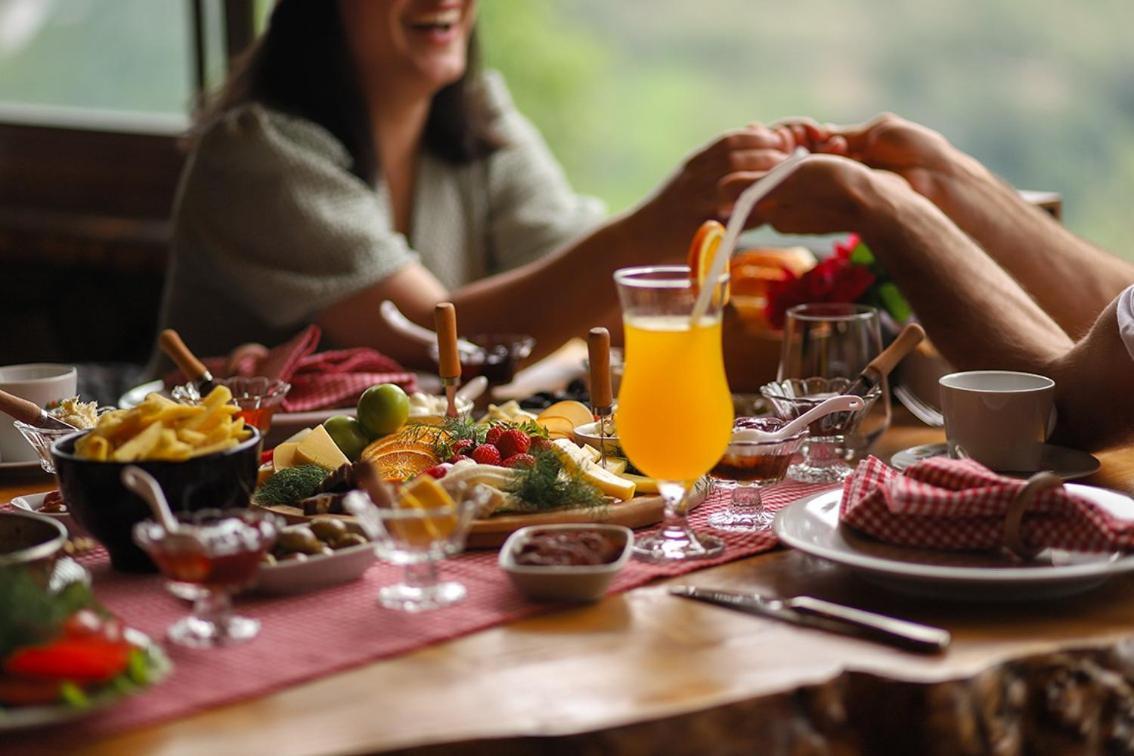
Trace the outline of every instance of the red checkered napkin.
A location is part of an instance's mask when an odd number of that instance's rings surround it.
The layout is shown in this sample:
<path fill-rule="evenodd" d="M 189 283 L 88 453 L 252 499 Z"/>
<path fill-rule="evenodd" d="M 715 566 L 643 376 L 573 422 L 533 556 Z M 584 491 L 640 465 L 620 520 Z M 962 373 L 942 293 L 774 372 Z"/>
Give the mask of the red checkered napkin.
<path fill-rule="evenodd" d="M 863 460 L 845 482 L 839 521 L 886 543 L 946 550 L 994 549 L 1004 542 L 1005 517 L 1009 507 L 1024 487 L 1026 482 L 998 475 L 975 461 L 933 458 L 917 463 L 900 474 L 873 456 Z M 1021 539 L 1026 547 L 1037 550 L 1048 547 L 1080 551 L 1110 551 L 1134 549 L 1134 519 L 1122 519 L 1084 498 L 1070 494 L 1063 487 L 1039 493 L 1022 518 Z"/>

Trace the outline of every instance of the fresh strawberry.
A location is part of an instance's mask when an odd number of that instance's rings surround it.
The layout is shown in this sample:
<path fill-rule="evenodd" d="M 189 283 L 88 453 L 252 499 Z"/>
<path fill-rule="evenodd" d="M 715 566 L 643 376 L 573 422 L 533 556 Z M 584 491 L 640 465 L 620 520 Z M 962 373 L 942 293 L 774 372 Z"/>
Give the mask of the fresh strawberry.
<path fill-rule="evenodd" d="M 475 448 L 472 453 L 473 458 L 478 464 L 493 465 L 500 465 L 502 457 L 500 451 L 495 445 L 485 443 Z"/>
<path fill-rule="evenodd" d="M 423 474 L 428 475 L 436 479 L 440 479 L 444 478 L 448 471 L 448 468 L 440 464 L 423 470 Z"/>
<path fill-rule="evenodd" d="M 531 439 L 529 435 L 518 429 L 509 429 L 502 433 L 496 445 L 505 459 L 519 454 L 527 454 L 531 445 Z"/>
<path fill-rule="evenodd" d="M 475 442 L 471 439 L 460 439 L 452 444 L 450 448 L 451 455 L 462 455 L 468 453 L 475 446 Z"/>
<path fill-rule="evenodd" d="M 532 436 L 530 439 L 530 451 L 549 451 L 552 447 L 551 441 L 547 438 L 540 436 Z"/>
<path fill-rule="evenodd" d="M 468 460 L 472 460 L 472 457 L 462 454 L 458 454 L 450 457 L 447 462 L 451 464 L 455 464 L 462 461 Z"/>
<path fill-rule="evenodd" d="M 487 431 L 486 438 L 486 443 L 494 445 L 498 445 L 499 440 L 505 429 L 499 426 L 493 426 Z"/>
<path fill-rule="evenodd" d="M 532 455 L 525 453 L 520 453 L 509 456 L 503 461 L 502 466 L 510 468 L 527 468 L 531 467 L 535 464 L 535 460 Z"/>

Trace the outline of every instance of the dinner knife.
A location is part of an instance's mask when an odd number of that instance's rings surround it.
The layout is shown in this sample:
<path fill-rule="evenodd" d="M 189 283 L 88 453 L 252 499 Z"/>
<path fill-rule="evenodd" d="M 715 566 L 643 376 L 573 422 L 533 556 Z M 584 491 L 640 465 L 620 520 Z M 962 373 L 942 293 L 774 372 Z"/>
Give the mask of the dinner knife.
<path fill-rule="evenodd" d="M 719 606 L 775 619 L 797 625 L 881 642 L 918 653 L 940 653 L 947 648 L 951 640 L 950 634 L 943 629 L 893 618 L 807 596 L 801 596 L 782 600 L 766 598 L 758 594 L 709 589 L 692 586 L 675 586 L 670 589 L 671 595 L 694 599 Z"/>

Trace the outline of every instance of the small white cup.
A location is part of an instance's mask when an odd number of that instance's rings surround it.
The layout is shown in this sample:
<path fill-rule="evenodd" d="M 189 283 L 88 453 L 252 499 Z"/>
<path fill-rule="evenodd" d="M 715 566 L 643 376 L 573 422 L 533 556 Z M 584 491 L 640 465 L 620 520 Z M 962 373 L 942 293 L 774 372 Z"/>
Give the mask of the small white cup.
<path fill-rule="evenodd" d="M 1039 467 L 1044 443 L 1055 426 L 1054 392 L 1055 382 L 1049 378 L 1031 373 L 997 370 L 954 372 L 939 379 L 940 396 L 950 456 L 973 458 L 991 469 L 1001 471 L 1034 471 Z"/>
<path fill-rule="evenodd" d="M 49 363 L 38 363 L 0 367 L 0 389 L 33 402 L 43 408 L 49 403 L 75 396 L 77 392 L 77 370 L 73 366 Z M 0 413 L 0 462 L 34 462 L 38 460 L 36 452 L 19 433 L 8 416 Z"/>

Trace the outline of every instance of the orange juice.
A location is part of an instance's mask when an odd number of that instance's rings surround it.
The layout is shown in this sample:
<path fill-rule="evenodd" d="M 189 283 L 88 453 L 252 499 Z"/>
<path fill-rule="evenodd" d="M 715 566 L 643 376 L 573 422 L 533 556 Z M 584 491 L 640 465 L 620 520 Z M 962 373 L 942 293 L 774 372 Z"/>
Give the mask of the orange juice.
<path fill-rule="evenodd" d="M 687 483 L 702 476 L 719 461 L 729 442 L 733 420 L 732 402 L 723 367 L 720 316 L 705 317 L 693 328 L 688 316 L 631 316 L 625 319 L 625 366 L 619 396 L 616 425 L 621 445 L 633 464 L 649 476 L 664 480 Z"/>

